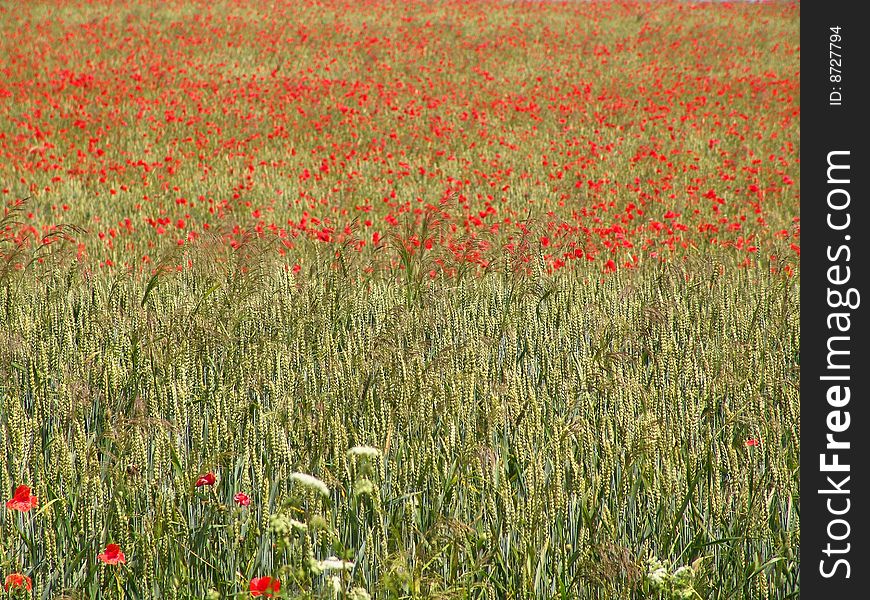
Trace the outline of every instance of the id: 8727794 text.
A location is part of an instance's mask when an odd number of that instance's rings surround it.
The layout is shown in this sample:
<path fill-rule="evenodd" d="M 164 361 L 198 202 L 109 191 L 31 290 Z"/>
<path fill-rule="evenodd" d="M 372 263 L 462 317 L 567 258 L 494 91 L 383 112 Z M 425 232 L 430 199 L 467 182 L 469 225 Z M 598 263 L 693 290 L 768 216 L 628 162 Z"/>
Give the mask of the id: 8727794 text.
<path fill-rule="evenodd" d="M 829 80 L 831 90 L 829 94 L 829 106 L 841 106 L 843 98 L 843 74 L 842 70 L 843 58 L 842 44 L 843 38 L 840 33 L 842 26 L 833 26 L 829 28 L 830 32 L 829 41 Z"/>

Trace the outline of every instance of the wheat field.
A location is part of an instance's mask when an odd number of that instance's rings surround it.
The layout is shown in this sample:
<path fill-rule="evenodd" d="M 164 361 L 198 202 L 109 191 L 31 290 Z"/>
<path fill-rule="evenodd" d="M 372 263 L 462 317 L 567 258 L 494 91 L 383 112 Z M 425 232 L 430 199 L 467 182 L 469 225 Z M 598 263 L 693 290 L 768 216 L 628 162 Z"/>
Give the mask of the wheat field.
<path fill-rule="evenodd" d="M 78 2 L 3 6 L 0 25 L 6 82 L 0 84 L 0 183 L 5 208 L 0 225 L 0 485 L 0 572 L 8 597 L 73 598 L 612 599 L 778 599 L 799 597 L 800 279 L 798 5 L 791 3 L 274 2 Z"/>

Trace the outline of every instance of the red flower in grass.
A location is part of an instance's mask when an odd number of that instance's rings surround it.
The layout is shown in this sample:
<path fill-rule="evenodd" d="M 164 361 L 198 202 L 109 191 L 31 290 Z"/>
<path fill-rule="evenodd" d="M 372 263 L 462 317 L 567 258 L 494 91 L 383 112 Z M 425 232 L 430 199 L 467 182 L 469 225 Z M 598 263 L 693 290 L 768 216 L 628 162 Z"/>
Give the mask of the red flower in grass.
<path fill-rule="evenodd" d="M 4 590 L 7 592 L 20 590 L 25 591 L 32 591 L 32 582 L 31 578 L 20 573 L 13 573 L 5 577 L 4 586 Z"/>
<path fill-rule="evenodd" d="M 751 447 L 760 445 L 760 440 L 753 438 L 747 439 L 746 446 Z"/>
<path fill-rule="evenodd" d="M 280 580 L 269 577 L 259 577 L 250 580 L 249 588 L 252 596 L 258 596 L 271 597 L 280 591 Z"/>
<path fill-rule="evenodd" d="M 239 492 L 234 495 L 234 501 L 241 506 L 250 506 L 251 500 L 249 496 L 243 492 Z"/>
<path fill-rule="evenodd" d="M 199 477 L 196 482 L 195 486 L 197 487 L 210 486 L 214 485 L 216 481 L 216 477 L 213 473 L 209 472 Z"/>
<path fill-rule="evenodd" d="M 127 561 L 124 554 L 120 549 L 119 545 L 109 543 L 104 552 L 98 555 L 98 559 L 104 563 L 110 565 L 123 564 Z"/>
<path fill-rule="evenodd" d="M 12 499 L 6 502 L 7 509 L 12 510 L 17 510 L 21 512 L 26 512 L 38 505 L 38 497 L 31 495 L 31 488 L 25 485 L 21 485 L 16 488 Z"/>

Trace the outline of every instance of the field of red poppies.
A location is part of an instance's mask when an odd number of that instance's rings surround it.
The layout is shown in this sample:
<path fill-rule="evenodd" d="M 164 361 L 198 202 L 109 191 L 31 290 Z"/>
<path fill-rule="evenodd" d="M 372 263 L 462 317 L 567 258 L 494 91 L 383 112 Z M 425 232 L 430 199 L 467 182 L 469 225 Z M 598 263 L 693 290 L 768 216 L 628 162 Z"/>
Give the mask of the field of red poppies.
<path fill-rule="evenodd" d="M 40 598 L 222 598 L 254 596 L 301 598 L 782 598 L 798 596 L 800 169 L 799 3 L 793 2 L 285 1 L 75 0 L 0 4 L 0 485 L 0 572 L 7 595 Z"/>

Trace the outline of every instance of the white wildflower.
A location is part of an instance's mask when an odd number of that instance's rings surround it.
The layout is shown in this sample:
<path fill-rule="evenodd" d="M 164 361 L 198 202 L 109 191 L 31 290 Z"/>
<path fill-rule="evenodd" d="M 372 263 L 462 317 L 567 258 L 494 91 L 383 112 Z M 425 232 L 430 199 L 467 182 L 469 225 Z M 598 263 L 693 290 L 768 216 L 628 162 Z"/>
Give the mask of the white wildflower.
<path fill-rule="evenodd" d="M 300 472 L 295 472 L 290 475 L 290 479 L 309 489 L 320 493 L 324 496 L 328 497 L 330 492 L 329 489 L 325 483 L 316 477 Z"/>
<path fill-rule="evenodd" d="M 349 449 L 346 453 L 350 456 L 355 456 L 364 457 L 368 458 L 373 459 L 377 458 L 381 456 L 381 451 L 377 448 L 370 446 L 366 446 L 362 445 L 360 446 L 355 446 Z"/>
<path fill-rule="evenodd" d="M 664 567 L 660 567 L 648 573 L 647 577 L 654 586 L 659 587 L 663 585 L 670 577 L 670 574 Z"/>
<path fill-rule="evenodd" d="M 334 556 L 332 556 L 324 560 L 318 562 L 318 566 L 322 571 L 351 570 L 354 566 L 354 562 L 344 561 Z"/>

